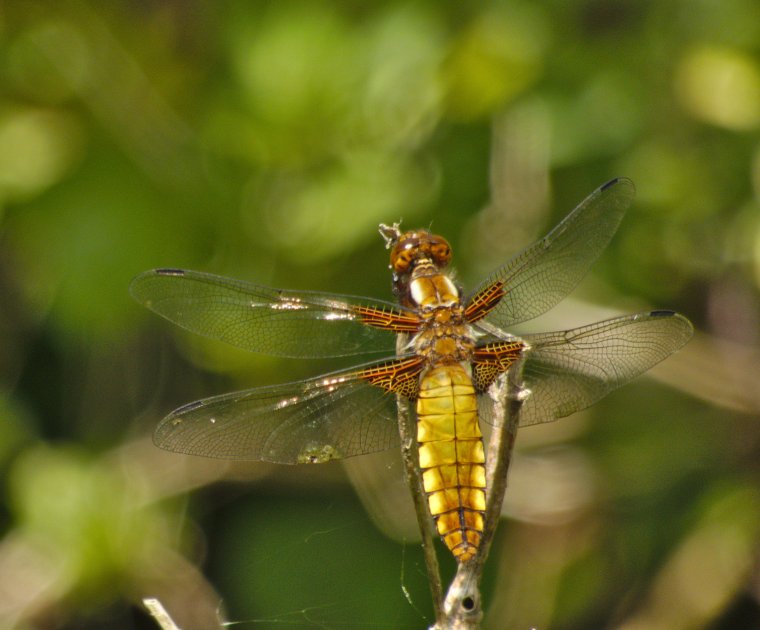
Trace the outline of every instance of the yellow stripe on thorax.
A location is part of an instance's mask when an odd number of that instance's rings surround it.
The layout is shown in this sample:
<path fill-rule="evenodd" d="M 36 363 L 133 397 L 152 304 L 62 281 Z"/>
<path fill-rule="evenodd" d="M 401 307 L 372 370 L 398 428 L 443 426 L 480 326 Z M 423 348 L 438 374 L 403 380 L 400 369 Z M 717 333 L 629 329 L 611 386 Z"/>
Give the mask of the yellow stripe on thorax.
<path fill-rule="evenodd" d="M 470 375 L 459 363 L 433 368 L 423 376 L 417 401 L 417 424 L 420 465 L 423 471 L 423 485 L 428 497 L 429 507 L 439 533 L 448 547 L 461 562 L 473 556 L 480 543 L 483 529 L 483 514 L 485 510 L 485 459 L 482 437 L 479 426 L 475 393 Z"/>

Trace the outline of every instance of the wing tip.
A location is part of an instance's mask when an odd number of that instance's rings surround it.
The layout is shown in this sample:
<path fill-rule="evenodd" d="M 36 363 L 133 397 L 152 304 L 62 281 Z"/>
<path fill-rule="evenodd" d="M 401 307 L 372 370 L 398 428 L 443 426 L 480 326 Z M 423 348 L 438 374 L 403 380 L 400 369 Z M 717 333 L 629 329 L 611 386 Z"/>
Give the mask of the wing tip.
<path fill-rule="evenodd" d="M 632 194 L 636 193 L 635 192 L 635 186 L 633 182 L 630 178 L 623 176 L 619 176 L 610 180 L 604 184 L 600 188 L 600 192 L 603 192 L 613 187 L 618 186 L 629 188 Z"/>
<path fill-rule="evenodd" d="M 675 311 L 667 309 L 655 309 L 647 313 L 648 316 L 652 318 L 663 319 L 671 319 L 680 327 L 679 332 L 679 337 L 680 343 L 679 348 L 686 344 L 692 337 L 694 333 L 694 326 L 688 318 L 681 314 Z"/>
<path fill-rule="evenodd" d="M 179 277 L 186 277 L 186 271 L 178 268 L 157 268 L 140 273 L 132 279 L 129 285 L 129 293 L 134 299 L 143 304 L 149 305 L 149 301 L 142 293 L 144 282 L 149 280 L 158 276 Z"/>

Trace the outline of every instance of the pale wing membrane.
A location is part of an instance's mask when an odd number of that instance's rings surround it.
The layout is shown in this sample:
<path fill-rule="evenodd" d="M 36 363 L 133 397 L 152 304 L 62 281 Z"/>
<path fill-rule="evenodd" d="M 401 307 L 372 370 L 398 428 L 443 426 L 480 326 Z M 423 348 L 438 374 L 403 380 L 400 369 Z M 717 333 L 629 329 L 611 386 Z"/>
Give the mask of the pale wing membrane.
<path fill-rule="evenodd" d="M 394 351 L 395 335 L 387 331 L 364 325 L 355 308 L 367 306 L 391 313 L 400 310 L 394 304 L 377 300 L 315 292 L 299 292 L 279 290 L 204 273 L 185 270 L 159 269 L 138 275 L 130 284 L 130 292 L 139 302 L 170 321 L 192 332 L 252 351 L 281 357 L 306 358 L 351 355 Z"/>
<path fill-rule="evenodd" d="M 679 314 L 669 311 L 654 311 L 612 319 L 567 331 L 527 335 L 522 337 L 529 345 L 523 369 L 524 386 L 530 391 L 521 408 L 520 426 L 549 422 L 589 407 L 606 395 L 649 369 L 685 345 L 692 335 L 693 329 L 689 321 Z"/>
<path fill-rule="evenodd" d="M 358 376 L 359 367 L 303 381 L 259 388 L 212 397 L 180 407 L 161 421 L 154 434 L 154 443 L 163 449 L 181 453 L 228 459 L 256 460 L 285 464 L 316 463 L 384 450 L 399 443 L 395 394 L 371 385 Z"/>
<path fill-rule="evenodd" d="M 617 178 L 600 187 L 582 202 L 546 236 L 522 252 L 505 265 L 494 272 L 475 290 L 470 298 L 495 283 L 503 283 L 504 296 L 484 320 L 503 330 L 513 324 L 531 319 L 551 309 L 573 290 L 611 240 L 633 198 L 635 190 L 632 182 L 625 178 Z"/>

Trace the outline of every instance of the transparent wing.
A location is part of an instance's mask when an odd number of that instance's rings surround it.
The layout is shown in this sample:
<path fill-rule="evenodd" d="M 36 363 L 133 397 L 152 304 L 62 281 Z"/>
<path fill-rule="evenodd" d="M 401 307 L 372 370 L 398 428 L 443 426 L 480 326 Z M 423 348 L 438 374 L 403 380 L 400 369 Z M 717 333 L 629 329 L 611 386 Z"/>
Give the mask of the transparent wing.
<path fill-rule="evenodd" d="M 370 384 L 366 376 L 385 372 L 388 366 L 397 365 L 404 360 L 393 360 L 337 372 L 302 381 L 252 389 L 208 398 L 180 407 L 161 421 L 154 434 L 154 444 L 169 451 L 218 458 L 268 461 L 283 464 L 316 463 L 384 450 L 399 443 L 395 395 L 382 387 Z"/>
<path fill-rule="evenodd" d="M 491 274 L 484 282 L 480 284 L 466 302 L 472 320 L 484 315 L 484 321 L 503 329 L 513 324 L 531 319 L 549 310 L 572 291 L 606 247 L 617 229 L 635 193 L 634 184 L 627 178 L 617 178 L 600 187 L 583 201 L 558 225 L 547 235 Z"/>
<path fill-rule="evenodd" d="M 297 292 L 280 290 L 204 273 L 185 270 L 157 269 L 140 274 L 131 282 L 130 291 L 136 300 L 170 321 L 190 331 L 249 350 L 270 355 L 298 358 L 338 356 L 394 351 L 395 335 L 388 333 L 415 330 L 417 317 L 388 302 L 317 292 Z"/>
<path fill-rule="evenodd" d="M 530 392 L 521 409 L 520 427 L 552 421 L 588 407 L 615 389 L 625 384 L 681 348 L 692 337 L 693 329 L 688 319 L 671 311 L 654 311 L 612 319 L 567 331 L 527 335 L 522 338 L 530 345 L 523 369 L 524 385 Z M 493 423 L 493 418 L 483 418 Z"/>

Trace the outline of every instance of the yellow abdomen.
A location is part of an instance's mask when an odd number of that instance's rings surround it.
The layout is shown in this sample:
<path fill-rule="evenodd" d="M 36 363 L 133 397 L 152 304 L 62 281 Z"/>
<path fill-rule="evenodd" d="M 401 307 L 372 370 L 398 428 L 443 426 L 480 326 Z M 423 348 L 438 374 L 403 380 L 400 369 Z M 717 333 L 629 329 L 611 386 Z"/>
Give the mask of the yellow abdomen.
<path fill-rule="evenodd" d="M 448 547 L 459 561 L 469 560 L 478 548 L 482 537 L 485 506 L 485 459 L 482 437 L 479 426 L 475 393 L 470 375 L 460 363 L 433 368 L 423 376 L 417 401 L 417 437 L 424 489 L 428 497 L 429 507 L 439 533 Z"/>

